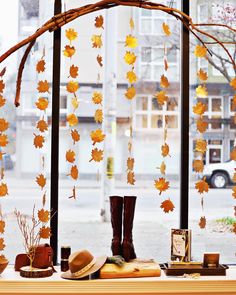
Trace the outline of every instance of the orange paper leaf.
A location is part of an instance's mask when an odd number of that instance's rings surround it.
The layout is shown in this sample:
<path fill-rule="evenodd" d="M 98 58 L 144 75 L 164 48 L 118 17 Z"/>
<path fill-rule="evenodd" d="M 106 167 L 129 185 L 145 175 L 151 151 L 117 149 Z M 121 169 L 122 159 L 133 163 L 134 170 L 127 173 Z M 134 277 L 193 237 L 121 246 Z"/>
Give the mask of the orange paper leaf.
<path fill-rule="evenodd" d="M 73 142 L 74 144 L 80 140 L 80 136 L 77 130 L 75 129 L 73 130 L 71 130 L 71 136 L 73 140 Z"/>
<path fill-rule="evenodd" d="M 70 71 L 70 77 L 75 78 L 78 76 L 78 72 L 79 68 L 77 66 L 73 65 L 71 65 L 70 68 L 69 73 Z"/>
<path fill-rule="evenodd" d="M 3 80 L 0 80 L 0 93 L 2 93 L 4 91 L 5 87 L 5 82 L 4 84 Z"/>
<path fill-rule="evenodd" d="M 8 143 L 8 136 L 4 134 L 0 134 L 0 147 L 5 147 Z"/>
<path fill-rule="evenodd" d="M 197 104 L 193 106 L 193 111 L 196 115 L 200 115 L 200 116 L 204 114 L 207 110 L 207 105 L 201 102 L 197 102 Z"/>
<path fill-rule="evenodd" d="M 39 231 L 40 238 L 45 239 L 46 239 L 50 238 L 51 234 L 51 230 L 50 227 L 46 227 L 44 225 L 41 229 L 40 227 L 40 233 Z"/>
<path fill-rule="evenodd" d="M 46 71 L 45 70 L 45 64 L 46 64 L 44 59 L 42 59 L 38 61 L 36 65 L 36 70 L 38 73 Z"/>
<path fill-rule="evenodd" d="M 235 146 L 231 152 L 230 151 L 230 156 L 231 160 L 232 160 L 236 161 L 236 148 Z"/>
<path fill-rule="evenodd" d="M 93 161 L 97 162 L 101 162 L 99 161 L 103 160 L 103 150 L 99 150 L 96 148 L 92 150 L 91 155 L 92 157 L 89 162 Z"/>
<path fill-rule="evenodd" d="M 203 172 L 204 166 L 204 164 L 202 160 L 194 160 L 193 163 L 193 168 L 195 172 Z"/>
<path fill-rule="evenodd" d="M 49 84 L 47 80 L 43 80 L 45 81 L 40 81 L 38 82 L 38 86 L 37 88 L 38 92 L 42 93 L 49 92 Z"/>
<path fill-rule="evenodd" d="M 102 123 L 103 121 L 103 113 L 102 109 L 97 109 L 95 112 L 94 119 L 95 117 L 95 122 L 98 123 Z"/>
<path fill-rule="evenodd" d="M 70 28 L 66 30 L 65 33 L 66 37 L 69 41 L 73 41 L 74 40 L 78 37 L 78 33 L 72 28 Z"/>
<path fill-rule="evenodd" d="M 101 66 L 99 67 L 103 67 L 103 61 L 102 56 L 98 55 L 97 54 L 97 59 L 96 57 L 98 64 Z"/>
<path fill-rule="evenodd" d="M 161 203 L 160 209 L 161 207 L 165 213 L 169 213 L 169 212 L 174 210 L 175 207 L 173 203 L 170 199 L 168 199 L 164 201 Z"/>
<path fill-rule="evenodd" d="M 202 152 L 200 153 L 205 153 L 207 149 L 207 143 L 206 141 L 201 139 L 197 139 L 196 142 L 196 146 L 195 151 Z"/>
<path fill-rule="evenodd" d="M 36 180 L 37 184 L 41 187 L 42 190 L 45 186 L 46 184 L 46 179 L 44 175 L 43 174 L 39 174 L 36 178 Z"/>
<path fill-rule="evenodd" d="M 161 105 L 165 105 L 163 104 L 168 100 L 168 96 L 167 96 L 165 91 L 159 91 L 161 92 L 157 92 L 154 96 L 159 104 Z"/>
<path fill-rule="evenodd" d="M 71 162 L 69 163 L 74 163 L 75 159 L 75 155 L 76 156 L 74 151 L 70 150 L 69 149 L 66 153 L 66 161 Z"/>
<path fill-rule="evenodd" d="M 47 98 L 40 97 L 40 99 L 39 97 L 35 104 L 38 109 L 41 110 L 46 110 L 48 106 L 49 103 Z"/>
<path fill-rule="evenodd" d="M 4 243 L 4 241 L 5 243 L 4 238 L 0 238 L 0 251 L 3 251 L 6 245 Z"/>
<path fill-rule="evenodd" d="M 165 175 L 166 171 L 166 165 L 164 161 L 162 161 L 161 166 L 157 168 L 160 169 L 161 174 Z"/>
<path fill-rule="evenodd" d="M 236 76 L 235 78 L 231 80 L 230 85 L 235 91 L 236 89 Z"/>
<path fill-rule="evenodd" d="M 159 191 L 160 196 L 162 192 L 168 190 L 169 188 L 169 182 L 165 180 L 167 179 L 164 178 L 159 178 L 157 181 L 156 179 L 154 185 L 157 190 L 159 190 Z"/>
<path fill-rule="evenodd" d="M 198 78 L 202 81 L 207 81 L 208 77 L 207 71 L 206 73 L 204 70 L 200 69 L 199 70 L 197 73 Z"/>
<path fill-rule="evenodd" d="M 79 173 L 78 169 L 76 165 L 72 166 L 71 169 L 70 176 L 75 180 L 77 180 L 79 175 Z"/>
<path fill-rule="evenodd" d="M 0 234 L 3 234 L 5 230 L 5 221 L 1 220 L 0 221 Z"/>
<path fill-rule="evenodd" d="M 232 189 L 232 195 L 235 200 L 236 198 L 236 187 L 235 185 Z"/>
<path fill-rule="evenodd" d="M 71 113 L 67 115 L 67 121 L 70 127 L 76 126 L 78 123 L 78 117 L 73 113 Z"/>
<path fill-rule="evenodd" d="M 169 25 L 164 22 L 163 22 L 162 26 L 163 32 L 164 32 L 166 36 L 170 36 L 171 35 L 171 31 L 170 30 Z"/>
<path fill-rule="evenodd" d="M 101 92 L 94 91 L 96 92 L 93 93 L 92 100 L 94 104 L 102 104 L 103 96 Z"/>
<path fill-rule="evenodd" d="M 161 148 L 162 156 L 165 157 L 169 155 L 170 157 L 169 152 L 169 146 L 166 142 L 165 144 L 161 146 Z"/>
<path fill-rule="evenodd" d="M 72 46 L 66 45 L 65 47 L 65 51 L 64 49 L 63 52 L 64 56 L 71 58 L 75 53 L 75 51 L 76 51 L 74 46 Z"/>
<path fill-rule="evenodd" d="M 39 129 L 40 132 L 44 132 L 48 130 L 48 125 L 46 121 L 42 119 L 43 120 L 39 120 L 37 123 L 36 128 Z"/>
<path fill-rule="evenodd" d="M 79 89 L 79 85 L 77 81 L 69 81 L 67 84 L 66 88 L 69 93 L 74 93 Z"/>
<path fill-rule="evenodd" d="M 105 137 L 105 133 L 104 135 L 101 129 L 97 129 L 97 130 L 91 132 L 90 135 L 91 139 L 93 143 L 93 145 L 97 143 L 99 143 L 103 141 Z"/>
<path fill-rule="evenodd" d="M 50 212 L 47 210 L 42 209 L 38 211 L 38 215 L 39 221 L 41 221 L 43 223 L 47 223 L 50 219 Z"/>
<path fill-rule="evenodd" d="M 9 127 L 9 122 L 4 119 L 5 118 L 0 118 L 0 132 L 6 131 Z"/>
<path fill-rule="evenodd" d="M 197 127 L 197 129 L 200 133 L 204 133 L 207 129 L 208 127 L 208 123 L 202 120 L 203 119 L 198 119 L 196 123 Z"/>
<path fill-rule="evenodd" d="M 98 28 L 102 28 L 103 30 L 104 19 L 102 15 L 100 15 L 96 17 L 95 20 L 95 27 Z"/>
<path fill-rule="evenodd" d="M 168 78 L 164 75 L 162 75 L 161 78 L 160 82 L 160 86 L 163 88 L 168 88 L 170 84 L 169 83 Z"/>
<path fill-rule="evenodd" d="M 134 98 L 136 94 L 136 89 L 132 86 L 128 88 L 125 94 L 126 98 L 130 100 Z"/>
<path fill-rule="evenodd" d="M 0 197 L 4 197 L 4 196 L 8 195 L 8 189 L 7 185 L 8 184 L 2 183 L 0 185 Z"/>
<path fill-rule="evenodd" d="M 2 95 L 0 95 L 0 107 L 3 107 L 5 105 L 6 101 L 5 97 L 4 99 Z"/>
<path fill-rule="evenodd" d="M 131 84 L 135 83 L 137 81 L 137 77 L 134 71 L 133 70 L 128 72 L 127 73 L 126 78 L 129 82 Z"/>
<path fill-rule="evenodd" d="M 134 168 L 134 158 L 130 158 L 130 156 L 127 160 L 127 169 L 129 170 L 133 170 Z"/>
<path fill-rule="evenodd" d="M 134 172 L 132 171 L 128 171 L 127 176 L 127 183 L 131 185 L 135 185 L 135 180 L 136 182 Z"/>
<path fill-rule="evenodd" d="M 207 52 L 207 48 L 203 46 L 199 45 L 196 45 L 194 52 L 195 56 L 201 58 L 205 56 Z"/>
<path fill-rule="evenodd" d="M 34 133 L 34 143 L 33 143 L 36 149 L 37 148 L 42 148 L 45 141 L 45 138 L 44 137 L 40 135 L 35 135 Z"/>
<path fill-rule="evenodd" d="M 205 192 L 207 193 L 209 190 L 209 186 L 207 182 L 206 183 L 205 179 L 198 181 L 195 185 L 195 187 L 201 195 L 202 194 Z"/>
<path fill-rule="evenodd" d="M 206 227 L 206 220 L 205 216 L 204 216 L 200 218 L 199 225 L 200 228 L 203 229 Z"/>

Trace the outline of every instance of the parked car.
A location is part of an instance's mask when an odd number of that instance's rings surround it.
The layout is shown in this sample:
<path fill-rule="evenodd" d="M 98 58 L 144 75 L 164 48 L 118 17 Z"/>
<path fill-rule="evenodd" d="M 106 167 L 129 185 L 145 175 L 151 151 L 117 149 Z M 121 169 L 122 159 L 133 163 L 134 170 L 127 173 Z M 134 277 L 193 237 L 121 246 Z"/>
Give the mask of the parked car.
<path fill-rule="evenodd" d="M 204 166 L 203 174 L 203 178 L 205 177 L 209 185 L 214 188 L 224 188 L 228 185 L 233 183 L 233 176 L 236 171 L 235 170 L 236 166 L 236 162 L 232 160 L 223 163 L 219 163 L 209 164 Z"/>

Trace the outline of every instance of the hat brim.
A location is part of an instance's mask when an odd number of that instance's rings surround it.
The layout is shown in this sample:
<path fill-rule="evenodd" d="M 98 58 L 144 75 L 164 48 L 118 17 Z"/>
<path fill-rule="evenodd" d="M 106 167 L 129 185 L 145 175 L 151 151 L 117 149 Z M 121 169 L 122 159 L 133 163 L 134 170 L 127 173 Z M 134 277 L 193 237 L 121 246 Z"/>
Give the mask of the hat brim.
<path fill-rule="evenodd" d="M 96 257 L 96 261 L 94 265 L 89 269 L 85 272 L 79 276 L 74 277 L 70 270 L 62 274 L 61 277 L 65 279 L 76 280 L 77 280 L 84 277 L 88 276 L 94 273 L 100 269 L 105 263 L 107 259 L 107 256 L 99 256 L 101 257 Z"/>

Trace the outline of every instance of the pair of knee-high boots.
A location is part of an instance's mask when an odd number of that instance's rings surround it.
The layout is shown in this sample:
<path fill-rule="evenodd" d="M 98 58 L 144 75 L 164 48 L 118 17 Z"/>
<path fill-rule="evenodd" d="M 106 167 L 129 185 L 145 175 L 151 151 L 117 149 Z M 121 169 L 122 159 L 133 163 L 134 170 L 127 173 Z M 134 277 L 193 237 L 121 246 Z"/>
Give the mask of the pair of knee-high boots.
<path fill-rule="evenodd" d="M 135 209 L 136 200 L 136 196 L 125 196 L 124 198 L 120 196 L 110 196 L 110 201 L 111 223 L 113 231 L 113 237 L 112 241 L 111 248 L 113 255 L 121 255 L 127 261 L 136 258 L 132 237 L 133 222 Z M 122 239 L 122 223 L 123 225 L 123 242 Z"/>

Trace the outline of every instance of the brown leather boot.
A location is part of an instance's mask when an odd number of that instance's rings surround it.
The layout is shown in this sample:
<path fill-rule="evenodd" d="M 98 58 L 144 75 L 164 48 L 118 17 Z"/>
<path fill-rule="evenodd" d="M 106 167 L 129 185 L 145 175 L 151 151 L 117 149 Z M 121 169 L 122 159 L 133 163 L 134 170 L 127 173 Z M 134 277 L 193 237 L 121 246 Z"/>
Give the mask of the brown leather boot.
<path fill-rule="evenodd" d="M 123 258 L 124 256 L 125 261 L 128 261 L 136 258 L 132 237 L 132 233 L 133 223 L 135 208 L 136 200 L 136 196 L 125 196 L 124 199 L 124 208 L 123 227 L 123 234 L 122 253 Z"/>
<path fill-rule="evenodd" d="M 113 237 L 111 247 L 112 252 L 113 256 L 116 255 L 122 255 L 121 241 L 122 233 L 122 223 L 123 203 L 123 198 L 119 196 L 110 196 L 110 207 L 111 219 L 111 223 L 113 231 Z"/>

